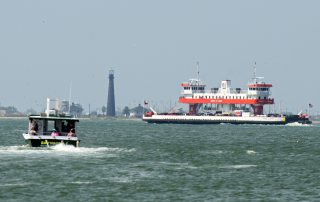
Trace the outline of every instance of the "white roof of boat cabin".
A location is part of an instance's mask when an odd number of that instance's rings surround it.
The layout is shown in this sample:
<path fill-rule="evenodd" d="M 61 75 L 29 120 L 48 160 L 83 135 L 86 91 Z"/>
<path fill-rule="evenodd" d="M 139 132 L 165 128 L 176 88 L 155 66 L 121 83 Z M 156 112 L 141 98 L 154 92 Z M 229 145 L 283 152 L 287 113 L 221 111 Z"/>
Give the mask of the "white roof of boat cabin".
<path fill-rule="evenodd" d="M 53 115 L 49 116 L 34 115 L 30 115 L 29 118 L 29 120 L 34 119 L 50 120 L 61 120 L 72 121 L 79 122 L 79 119 L 75 118 L 72 117 L 67 115 L 63 116 L 51 116 Z"/>

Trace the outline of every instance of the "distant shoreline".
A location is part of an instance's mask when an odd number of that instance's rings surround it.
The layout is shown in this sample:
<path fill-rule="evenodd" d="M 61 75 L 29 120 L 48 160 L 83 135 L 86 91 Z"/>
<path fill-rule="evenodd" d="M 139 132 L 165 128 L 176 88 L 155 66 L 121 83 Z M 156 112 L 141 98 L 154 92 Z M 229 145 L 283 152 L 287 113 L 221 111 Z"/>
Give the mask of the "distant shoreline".
<path fill-rule="evenodd" d="M 26 119 L 27 117 L 28 116 L 19 117 L 21 116 L 17 117 L 3 116 L 5 117 L 0 117 L 0 119 Z"/>

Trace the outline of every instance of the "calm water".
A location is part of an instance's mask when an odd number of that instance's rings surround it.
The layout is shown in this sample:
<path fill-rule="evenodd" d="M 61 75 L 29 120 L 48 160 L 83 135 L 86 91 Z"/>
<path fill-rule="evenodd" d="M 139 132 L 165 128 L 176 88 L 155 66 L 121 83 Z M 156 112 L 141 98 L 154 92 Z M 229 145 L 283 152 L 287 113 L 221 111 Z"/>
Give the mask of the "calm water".
<path fill-rule="evenodd" d="M 28 121 L 23 119 L 17 120 L 0 119 L 0 201 L 320 201 L 320 126 L 316 125 L 310 127 L 300 126 L 200 125 L 166 125 L 148 124 L 138 120 L 82 120 L 78 125 L 78 136 L 82 139 L 81 148 L 76 148 L 59 145 L 55 147 L 38 149 L 26 146 L 21 134 L 25 131 Z"/>

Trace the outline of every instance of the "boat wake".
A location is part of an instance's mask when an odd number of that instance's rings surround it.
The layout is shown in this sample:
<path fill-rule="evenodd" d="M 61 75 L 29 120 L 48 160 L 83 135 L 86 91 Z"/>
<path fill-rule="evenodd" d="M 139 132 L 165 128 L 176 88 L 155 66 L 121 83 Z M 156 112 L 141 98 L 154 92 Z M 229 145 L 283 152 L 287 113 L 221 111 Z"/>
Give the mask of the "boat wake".
<path fill-rule="evenodd" d="M 223 166 L 219 168 L 226 169 L 240 169 L 253 168 L 258 166 L 256 165 L 231 165 L 227 166 Z"/>
<path fill-rule="evenodd" d="M 47 147 L 31 147 L 27 145 L 13 146 L 0 146 L 0 154 L 7 154 L 5 155 L 14 154 L 19 154 L 23 155 L 32 154 L 78 154 L 84 154 L 88 155 L 95 154 L 95 155 L 100 153 L 102 154 L 111 153 L 126 153 L 135 152 L 135 149 L 118 148 L 100 147 L 95 148 L 85 147 L 74 147 L 73 145 L 57 144 L 58 145 Z"/>
<path fill-rule="evenodd" d="M 309 124 L 306 124 L 295 122 L 291 123 L 289 123 L 284 126 L 292 126 L 305 127 L 309 127 L 313 125 Z"/>
<path fill-rule="evenodd" d="M 117 148 L 101 147 L 94 148 L 84 147 L 75 147 L 71 145 L 59 144 L 56 145 L 49 148 L 52 150 L 57 151 L 61 151 L 73 153 L 88 153 L 113 152 L 133 152 L 136 150 L 134 149 Z"/>
<path fill-rule="evenodd" d="M 250 155 L 253 155 L 257 153 L 256 151 L 252 150 L 247 150 L 246 153 Z"/>

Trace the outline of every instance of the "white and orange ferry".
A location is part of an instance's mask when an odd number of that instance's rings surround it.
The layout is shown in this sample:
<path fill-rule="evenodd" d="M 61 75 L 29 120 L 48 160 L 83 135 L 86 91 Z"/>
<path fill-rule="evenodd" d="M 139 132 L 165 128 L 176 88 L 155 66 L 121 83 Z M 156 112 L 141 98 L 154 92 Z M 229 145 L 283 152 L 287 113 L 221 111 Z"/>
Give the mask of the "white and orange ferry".
<path fill-rule="evenodd" d="M 189 113 L 158 113 L 150 107 L 151 111 L 144 113 L 143 120 L 150 123 L 165 123 L 198 124 L 217 124 L 221 123 L 242 124 L 277 124 L 277 125 L 295 122 L 306 124 L 310 124 L 309 116 L 306 114 L 291 115 L 277 114 L 264 114 L 264 105 L 270 105 L 274 104 L 274 99 L 270 97 L 272 84 L 263 82 L 263 77 L 258 77 L 254 74 L 252 81 L 247 86 L 246 90 L 239 88 L 231 88 L 231 81 L 227 80 L 221 81 L 220 87 L 207 90 L 205 85 L 198 79 L 191 79 L 187 82 L 182 83 L 181 86 L 183 89 L 178 102 L 190 105 L 189 106 Z"/>

